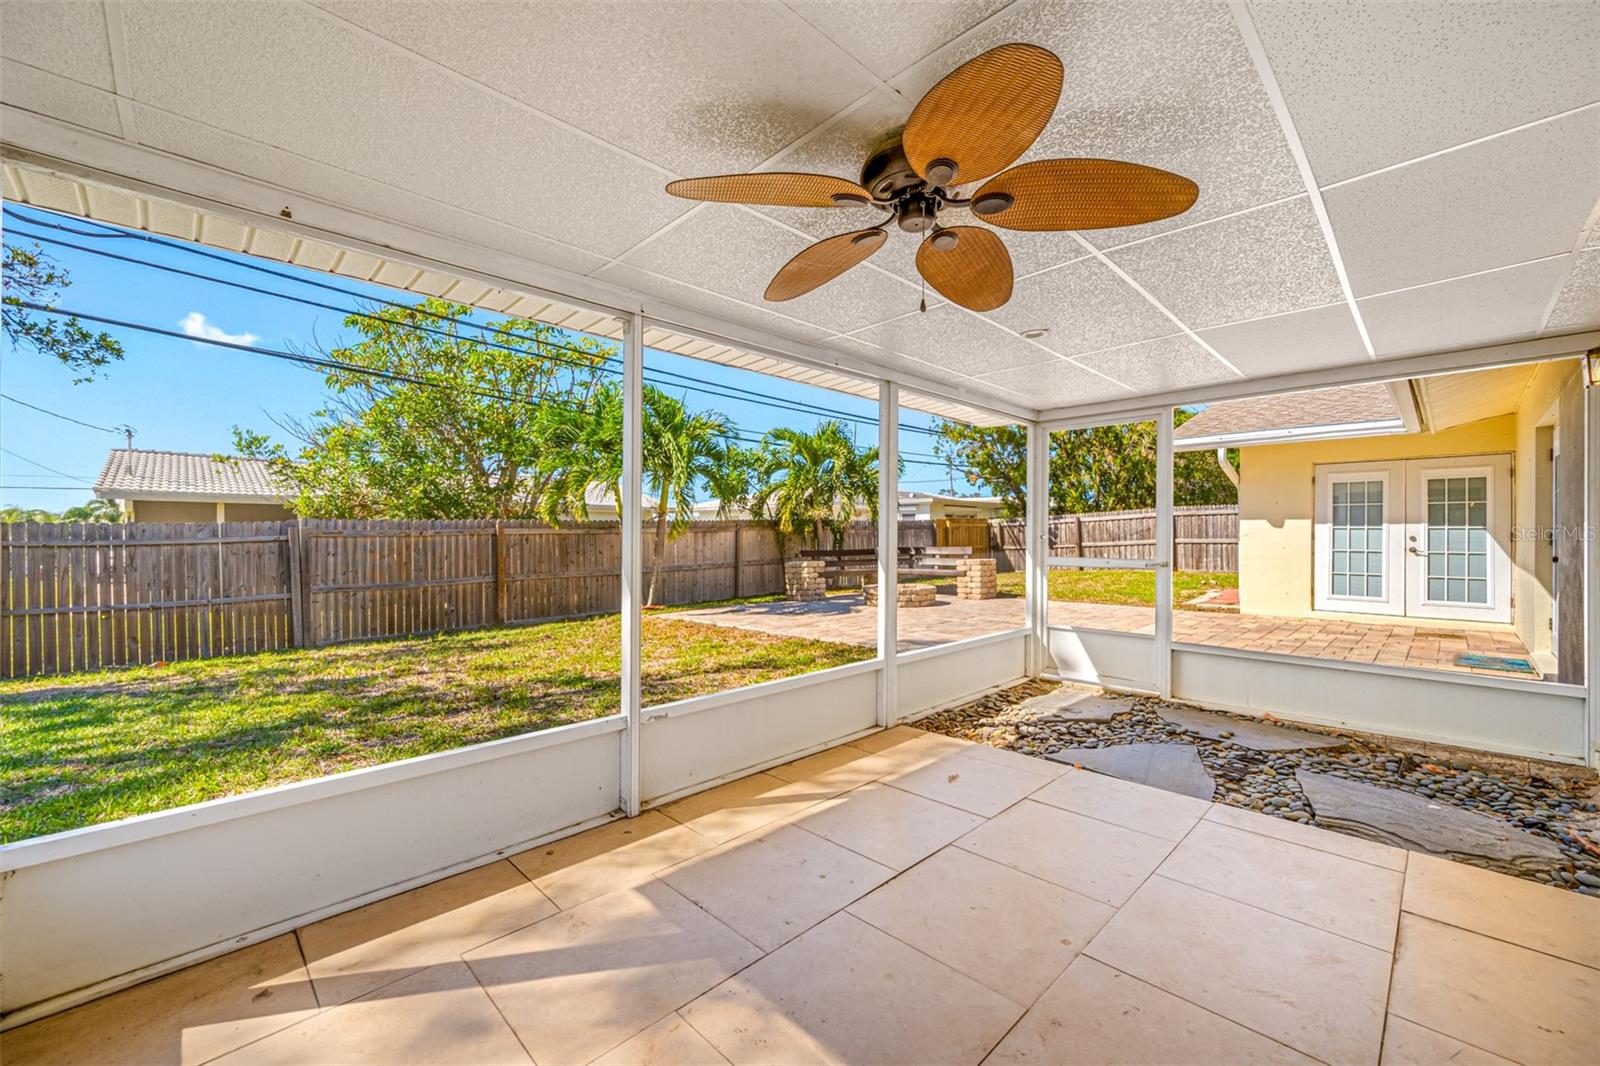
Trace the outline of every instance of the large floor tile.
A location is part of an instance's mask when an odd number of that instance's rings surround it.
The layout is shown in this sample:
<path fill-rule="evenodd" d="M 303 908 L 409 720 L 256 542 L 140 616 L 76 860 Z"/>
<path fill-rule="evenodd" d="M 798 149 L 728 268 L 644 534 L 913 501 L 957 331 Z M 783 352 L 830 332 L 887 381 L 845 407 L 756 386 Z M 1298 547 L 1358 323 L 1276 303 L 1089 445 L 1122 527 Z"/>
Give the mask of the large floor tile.
<path fill-rule="evenodd" d="M 320 1004 L 325 1007 L 353 1000 L 428 965 L 454 961 L 464 952 L 556 913 L 557 907 L 508 862 L 500 861 L 414 889 L 307 926 L 298 933 Z"/>
<path fill-rule="evenodd" d="M 1325 1062 L 1346 1064 L 1377 1063 L 1391 961 L 1388 952 L 1156 875 L 1129 900 L 1086 949 L 1087 955 Z"/>
<path fill-rule="evenodd" d="M 126 1062 L 155 1065 L 201 1063 L 312 1016 L 318 1005 L 292 933 L 255 944 L 0 1035 L 0 1060 L 10 1066 Z"/>
<path fill-rule="evenodd" d="M 1250 832 L 1285 840 L 1337 855 L 1400 871 L 1406 868 L 1408 852 L 1403 849 L 1359 838 L 1319 827 L 1303 825 L 1276 817 L 1221 804 L 1214 804 L 1205 816 L 1206 820 Z"/>
<path fill-rule="evenodd" d="M 1550 955 L 1407 913 L 1403 914 L 1389 1008 L 1393 1014 L 1477 1048 L 1523 1063 L 1590 1063 L 1600 1042 L 1600 972 Z"/>
<path fill-rule="evenodd" d="M 1077 958 L 984 1062 L 986 1066 L 1099 1066 L 1110 1063 L 1144 1066 L 1255 1066 L 1259 1064 L 1315 1065 L 1314 1059 L 1162 990 L 1087 957 Z"/>
<path fill-rule="evenodd" d="M 898 788 L 986 817 L 993 817 L 1050 782 L 1057 775 L 1053 772 L 999 762 L 966 750 L 949 754 L 916 769 L 887 775 L 884 780 Z M 1050 764 L 1029 761 L 1042 768 Z"/>
<path fill-rule="evenodd" d="M 1386 1023 L 1382 1052 L 1382 1066 L 1488 1066 L 1517 1066 L 1509 1060 L 1423 1027 L 1391 1014 Z"/>
<path fill-rule="evenodd" d="M 808 807 L 839 793 L 844 789 L 784 781 L 767 773 L 757 773 L 693 795 L 666 805 L 659 810 L 664 814 L 718 844 L 793 816 Z"/>
<path fill-rule="evenodd" d="M 963 746 L 962 742 L 910 726 L 898 725 L 881 731 L 865 735 L 849 742 L 849 746 L 871 753 L 880 752 L 912 740 L 925 740 L 955 747 Z"/>
<path fill-rule="evenodd" d="M 1028 799 L 997 816 L 956 842 L 961 847 L 1115 907 L 1123 904 L 1173 848 L 1173 843 Z"/>
<path fill-rule="evenodd" d="M 532 1064 L 527 1052 L 465 965 L 458 961 L 422 969 L 363 998 L 327 1010 L 306 1021 L 244 1047 L 216 1061 L 219 1066 L 317 1066 L 416 1064 Z"/>
<path fill-rule="evenodd" d="M 661 875 L 662 880 L 764 950 L 776 948 L 892 877 L 895 871 L 793 825 L 782 825 L 739 839 L 673 867 Z"/>
<path fill-rule="evenodd" d="M 1195 828 L 1159 867 L 1158 874 L 1351 938 L 1385 951 L 1392 951 L 1399 914 L 1403 877 L 1401 873 L 1276 839 L 1207 822 Z"/>
<path fill-rule="evenodd" d="M 841 1063 L 972 1064 L 980 1061 L 1022 1011 L 1019 1006 L 846 913 L 826 921 L 690 1004 L 681 1013 L 733 1063 Z"/>
<path fill-rule="evenodd" d="M 862 749 L 847 744 L 839 746 L 769 769 L 768 774 L 788 782 L 804 784 L 825 789 L 846 790 L 856 788 L 876 779 L 880 763 L 871 759 L 870 754 Z"/>
<path fill-rule="evenodd" d="M 641 886 L 609 893 L 466 954 L 467 963 L 535 1059 L 542 1063 L 587 1062 L 624 1042 L 759 957 L 758 949 L 663 883 L 654 881 Z"/>
<path fill-rule="evenodd" d="M 1600 969 L 1600 900 L 1526 880 L 1419 853 L 1411 857 L 1406 874 L 1403 906 L 1406 911 Z"/>
<path fill-rule="evenodd" d="M 1033 794 L 1032 799 L 1171 841 L 1181 840 L 1210 809 L 1209 802 L 1092 772 L 1082 770 L 1069 772 Z"/>
<path fill-rule="evenodd" d="M 849 912 L 1025 1007 L 1046 989 L 1113 914 L 1113 907 L 958 848 L 946 848 L 849 907 Z"/>
<path fill-rule="evenodd" d="M 676 1011 L 593 1062 L 593 1066 L 720 1066 L 728 1061 Z"/>
<path fill-rule="evenodd" d="M 897 727 L 880 734 L 873 734 L 853 742 L 852 745 L 870 753 L 870 758 L 860 761 L 861 772 L 872 773 L 875 778 L 907 773 L 928 765 L 942 757 L 961 752 L 974 746 L 969 742 L 905 727 Z"/>
<path fill-rule="evenodd" d="M 715 846 L 713 841 L 656 811 L 647 811 L 635 818 L 621 820 L 511 856 L 509 860 L 558 906 L 567 909 L 606 892 L 643 883 L 658 870 Z"/>
<path fill-rule="evenodd" d="M 981 817 L 881 783 L 870 783 L 804 812 L 792 823 L 896 870 L 904 870 L 984 822 Z"/>

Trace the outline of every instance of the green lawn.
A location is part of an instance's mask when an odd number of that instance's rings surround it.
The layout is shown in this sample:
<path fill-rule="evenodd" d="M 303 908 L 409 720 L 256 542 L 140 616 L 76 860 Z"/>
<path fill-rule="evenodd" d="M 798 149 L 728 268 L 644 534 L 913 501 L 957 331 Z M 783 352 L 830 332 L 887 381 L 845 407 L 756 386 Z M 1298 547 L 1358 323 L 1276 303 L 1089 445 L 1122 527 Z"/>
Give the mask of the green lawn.
<path fill-rule="evenodd" d="M 1053 569 L 1049 576 L 1049 593 L 1052 600 L 1079 602 L 1154 606 L 1155 574 L 1149 571 L 1115 570 L 1077 570 Z M 1211 588 L 1237 588 L 1237 574 L 1233 572 L 1204 572 L 1178 571 L 1174 574 L 1174 600 L 1179 606 Z M 998 588 L 1002 595 L 1022 596 L 1024 589 L 1024 575 L 1019 572 L 998 574 Z"/>
<path fill-rule="evenodd" d="M 0 682 L 0 843 L 608 715 L 619 710 L 620 629 L 617 615 L 593 619 L 198 661 L 66 677 Z M 691 623 L 653 612 L 643 619 L 643 693 L 647 706 L 872 658 L 870 649 Z"/>

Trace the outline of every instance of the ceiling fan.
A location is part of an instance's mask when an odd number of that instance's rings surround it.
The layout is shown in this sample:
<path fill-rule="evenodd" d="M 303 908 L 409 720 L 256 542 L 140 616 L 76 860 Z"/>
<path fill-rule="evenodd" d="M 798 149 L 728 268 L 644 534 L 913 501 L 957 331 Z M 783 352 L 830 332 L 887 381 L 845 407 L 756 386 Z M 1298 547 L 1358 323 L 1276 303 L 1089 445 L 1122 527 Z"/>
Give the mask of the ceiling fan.
<path fill-rule="evenodd" d="M 765 172 L 674 180 L 665 187 L 670 194 L 692 200 L 759 205 L 830 208 L 866 205 L 886 213 L 880 225 L 824 238 L 801 251 L 779 270 L 764 293 L 768 301 L 785 301 L 807 293 L 865 261 L 887 242 L 889 223 L 923 238 L 916 254 L 916 268 L 929 285 L 952 302 L 976 311 L 995 310 L 1011 298 L 1014 277 L 1009 253 L 995 232 L 980 226 L 939 224 L 941 210 L 965 206 L 976 219 L 998 228 L 1022 231 L 1067 231 L 1127 226 L 1160 220 L 1186 211 L 1198 197 L 1198 185 L 1183 176 L 1135 163 L 1087 158 L 1037 160 L 1007 170 L 1043 132 L 1060 97 L 1064 73 L 1061 61 L 1049 50 L 1026 43 L 1008 43 L 981 54 L 947 75 L 922 98 L 903 127 L 887 132 L 870 150 L 858 182 L 820 174 Z M 962 197 L 951 190 L 980 181 L 984 184 Z"/>

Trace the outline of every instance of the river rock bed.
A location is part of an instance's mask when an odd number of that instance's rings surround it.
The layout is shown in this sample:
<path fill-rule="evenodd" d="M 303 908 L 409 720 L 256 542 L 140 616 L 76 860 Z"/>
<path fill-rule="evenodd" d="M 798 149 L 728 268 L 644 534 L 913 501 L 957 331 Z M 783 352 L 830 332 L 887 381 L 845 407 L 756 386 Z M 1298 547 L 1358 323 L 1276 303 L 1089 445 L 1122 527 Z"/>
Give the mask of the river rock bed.
<path fill-rule="evenodd" d="M 1214 801 L 1312 825 L 1321 824 L 1295 776 L 1300 769 L 1401 792 L 1501 820 L 1522 831 L 1544 837 L 1558 845 L 1564 861 L 1538 869 L 1516 871 L 1522 876 L 1600 897 L 1600 814 L 1592 789 L 1558 783 L 1533 774 L 1515 774 L 1476 763 L 1469 752 L 1453 751 L 1447 761 L 1385 747 L 1372 739 L 1296 724 L 1295 728 L 1340 738 L 1345 744 L 1333 749 L 1262 752 L 1225 739 L 1207 739 L 1162 718 L 1156 709 L 1175 706 L 1153 698 L 1123 696 L 1114 698 L 1127 708 L 1107 722 L 1067 721 L 1038 706 L 1022 706 L 1059 688 L 1053 681 L 1028 681 L 915 722 L 918 728 L 1040 757 L 1069 748 L 1091 748 L 1138 743 L 1188 744 L 1194 747 L 1215 784 Z"/>

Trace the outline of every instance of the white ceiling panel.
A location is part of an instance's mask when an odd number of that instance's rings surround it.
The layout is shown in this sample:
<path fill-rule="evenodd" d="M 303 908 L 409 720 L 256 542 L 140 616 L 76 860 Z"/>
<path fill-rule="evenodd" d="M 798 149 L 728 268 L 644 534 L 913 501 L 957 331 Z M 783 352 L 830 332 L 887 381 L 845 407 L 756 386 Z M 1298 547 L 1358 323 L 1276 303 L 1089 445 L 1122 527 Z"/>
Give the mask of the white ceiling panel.
<path fill-rule="evenodd" d="M 89 86 L 109 90 L 113 88 L 112 64 L 103 5 L 99 0 L 8 0 L 0 5 L 0 55 Z"/>
<path fill-rule="evenodd" d="M 1353 290 L 1360 297 L 1518 263 L 1571 250 L 1600 193 L 1600 106 L 1569 116 L 1326 190 L 1324 200 Z"/>
<path fill-rule="evenodd" d="M 1128 398 L 1133 395 L 1131 391 L 1097 374 L 1062 360 L 1053 360 L 1045 363 L 987 374 L 973 380 L 979 384 L 991 384 L 1007 389 L 1020 402 L 1041 408 L 1092 403 Z"/>
<path fill-rule="evenodd" d="M 1125 384 L 1130 382 L 1142 393 L 1238 379 L 1236 374 L 1201 345 L 1184 333 L 1076 358 L 1079 363 Z"/>
<path fill-rule="evenodd" d="M 725 296 L 668 278 L 619 262 L 607 266 L 596 273 L 596 277 L 643 292 L 653 293 L 682 307 L 801 341 L 816 342 L 830 336 L 830 331 Z"/>
<path fill-rule="evenodd" d="M 1342 301 L 1328 306 L 1197 331 L 1197 335 L 1248 377 L 1266 377 L 1368 361 L 1369 357 L 1347 303 Z"/>
<path fill-rule="evenodd" d="M 1016 282 L 1012 300 L 991 316 L 1017 332 L 1041 327 L 1050 331 L 1037 342 L 1064 356 L 1106 349 L 1178 332 L 1174 323 L 1101 261 L 1092 257 Z"/>
<path fill-rule="evenodd" d="M 803 296 L 778 304 L 767 303 L 762 296 L 773 275 L 784 263 L 811 242 L 785 230 L 771 220 L 735 206 L 718 204 L 702 209 L 626 256 L 625 263 L 842 334 L 916 307 L 919 292 L 911 285 L 866 267 L 858 267 Z"/>
<path fill-rule="evenodd" d="M 864 341 L 923 360 L 956 375 L 976 375 L 1038 363 L 1053 356 L 1051 352 L 970 313 L 948 305 L 935 307 L 931 302 L 928 312 L 908 315 L 861 331 L 857 336 Z"/>
<path fill-rule="evenodd" d="M 52 115 L 73 124 L 116 136 L 123 132 L 114 96 L 108 91 L 86 85 L 10 59 L 0 60 L 0 98 L 7 104 L 26 110 Z M 10 4 L 0 4 L 0 11 L 7 9 Z"/>
<path fill-rule="evenodd" d="M 572 271 L 586 273 L 605 263 L 606 258 L 466 209 L 478 206 L 470 203 L 460 207 L 320 163 L 142 105 L 134 105 L 140 142 L 221 167 L 232 166 L 284 188 L 305 190 L 332 202 L 358 205 L 365 212 L 404 221 L 423 229 L 448 233 L 454 237 Z"/>
<path fill-rule="evenodd" d="M 1251 3 L 1249 10 L 1318 181 L 1324 185 L 1422 156 L 1599 100 L 1600 82 L 1595 73 L 1600 27 L 1600 5 L 1591 2 L 1399 3 Z"/>
<path fill-rule="evenodd" d="M 1600 328 L 1600 247 L 1580 254 L 1569 274 L 1551 313 L 1547 326 L 1547 332 L 1559 333 Z"/>
<path fill-rule="evenodd" d="M 1530 338 L 1539 332 L 1540 321 L 1567 264 L 1563 256 L 1360 300 L 1358 307 L 1380 358 L 1508 342 Z"/>
<path fill-rule="evenodd" d="M 444 201 L 472 203 L 479 212 L 600 254 L 617 254 L 685 210 L 686 205 L 663 194 L 661 172 L 479 90 L 464 92 L 459 81 L 429 66 L 398 60 L 395 50 L 374 37 L 296 4 L 192 5 L 157 3 L 128 6 L 124 18 L 137 99 L 224 130 L 248 131 L 253 140 Z M 595 185 L 605 189 L 600 201 L 580 207 L 572 190 Z"/>
<path fill-rule="evenodd" d="M 1341 299 L 1343 294 L 1321 229 L 1307 197 L 1301 197 L 1111 251 L 1107 256 L 1193 330 L 1325 305 Z"/>
<path fill-rule="evenodd" d="M 880 78 L 889 79 L 1006 6 L 1010 0 L 853 0 L 785 0 L 788 7 Z"/>
<path fill-rule="evenodd" d="M 342 17 L 685 177 L 749 170 L 874 87 L 874 81 L 837 49 L 816 46 L 815 31 L 768 3 L 584 3 L 561 0 L 515 3 L 360 2 L 321 5 Z"/>

